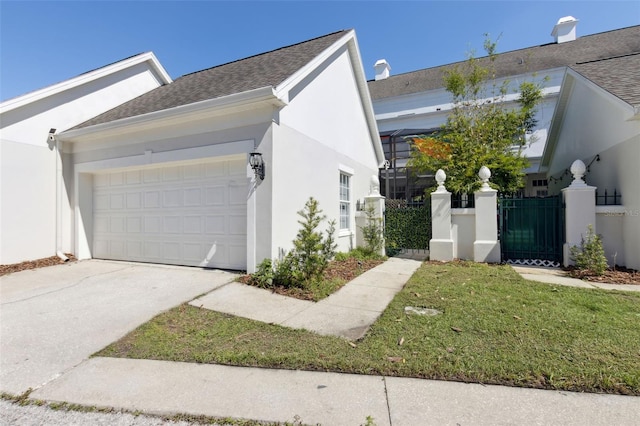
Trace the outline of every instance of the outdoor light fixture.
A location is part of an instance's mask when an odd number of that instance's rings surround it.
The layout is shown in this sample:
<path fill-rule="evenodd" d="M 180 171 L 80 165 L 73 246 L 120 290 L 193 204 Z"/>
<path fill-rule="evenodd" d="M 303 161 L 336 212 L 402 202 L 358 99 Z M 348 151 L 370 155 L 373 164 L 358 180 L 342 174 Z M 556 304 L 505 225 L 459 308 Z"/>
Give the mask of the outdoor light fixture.
<path fill-rule="evenodd" d="M 255 176 L 261 180 L 264 180 L 265 174 L 265 167 L 261 152 L 251 152 L 250 155 L 249 163 L 252 169 L 254 170 Z"/>

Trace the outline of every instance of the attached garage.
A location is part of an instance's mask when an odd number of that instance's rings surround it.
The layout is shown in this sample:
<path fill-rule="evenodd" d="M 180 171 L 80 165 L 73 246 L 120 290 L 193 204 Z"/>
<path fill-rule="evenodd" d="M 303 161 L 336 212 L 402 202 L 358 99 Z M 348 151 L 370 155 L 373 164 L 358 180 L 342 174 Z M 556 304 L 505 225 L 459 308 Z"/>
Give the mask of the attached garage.
<path fill-rule="evenodd" d="M 247 202 L 249 183 L 246 170 L 246 156 L 215 160 L 161 165 L 104 171 L 93 175 L 93 241 L 92 254 L 94 258 L 244 270 L 247 266 Z"/>

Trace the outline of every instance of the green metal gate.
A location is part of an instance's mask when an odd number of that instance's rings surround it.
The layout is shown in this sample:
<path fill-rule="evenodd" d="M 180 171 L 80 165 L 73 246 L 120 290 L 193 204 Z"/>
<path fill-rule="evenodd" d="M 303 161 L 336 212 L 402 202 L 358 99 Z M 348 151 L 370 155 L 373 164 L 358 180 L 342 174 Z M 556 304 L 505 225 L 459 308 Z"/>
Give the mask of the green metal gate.
<path fill-rule="evenodd" d="M 501 245 L 502 260 L 510 263 L 519 264 L 547 266 L 559 266 L 562 261 L 562 251 L 564 232 L 564 213 L 561 196 L 539 198 L 516 198 L 500 197 L 499 202 L 499 237 Z"/>

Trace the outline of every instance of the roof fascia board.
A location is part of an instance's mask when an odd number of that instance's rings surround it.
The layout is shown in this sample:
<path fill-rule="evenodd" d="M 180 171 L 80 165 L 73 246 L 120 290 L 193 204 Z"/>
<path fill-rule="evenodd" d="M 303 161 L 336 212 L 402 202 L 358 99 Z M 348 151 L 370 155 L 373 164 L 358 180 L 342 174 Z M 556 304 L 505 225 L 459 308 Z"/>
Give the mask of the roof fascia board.
<path fill-rule="evenodd" d="M 359 90 L 361 102 L 365 113 L 371 138 L 373 142 L 379 169 L 383 167 L 386 161 L 380 137 L 374 110 L 362 61 L 355 33 L 352 31 L 351 38 L 348 43 L 349 53 L 350 51 L 351 61 Z"/>
<path fill-rule="evenodd" d="M 187 120 L 204 115 L 214 115 L 225 110 L 229 111 L 240 108 L 269 104 L 276 108 L 280 108 L 287 104 L 282 99 L 278 98 L 272 86 L 265 87 L 230 95 L 189 104 L 163 110 L 121 119 L 91 126 L 62 132 L 56 136 L 61 141 L 72 141 L 76 139 L 88 137 L 95 134 L 120 132 L 139 129 L 150 126 L 156 126 L 171 120 Z"/>
<path fill-rule="evenodd" d="M 152 52 L 147 52 L 115 63 L 58 83 L 8 100 L 0 104 L 0 113 L 7 112 L 25 105 L 82 85 L 141 63 L 148 62 L 156 74 L 161 84 L 168 84 L 173 81 L 169 75 Z"/>
<path fill-rule="evenodd" d="M 552 118 L 546 144 L 541 159 L 540 166 L 546 168 L 550 167 L 556 147 L 566 110 L 566 106 L 568 105 L 573 89 L 575 82 L 575 73 L 571 73 L 571 71 L 567 66 L 562 83 L 556 107 Z"/>

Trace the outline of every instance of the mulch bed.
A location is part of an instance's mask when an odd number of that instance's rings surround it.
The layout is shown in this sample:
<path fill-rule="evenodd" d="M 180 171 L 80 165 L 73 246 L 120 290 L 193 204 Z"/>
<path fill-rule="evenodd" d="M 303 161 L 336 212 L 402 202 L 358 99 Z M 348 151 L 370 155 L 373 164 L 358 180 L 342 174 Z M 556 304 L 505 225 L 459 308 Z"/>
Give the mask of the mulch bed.
<path fill-rule="evenodd" d="M 8 274 L 25 270 L 33 269 L 61 264 L 66 263 L 57 256 L 53 256 L 46 258 L 40 259 L 13 264 L 4 265 L 0 265 L 0 276 L 6 275 Z M 64 254 L 69 258 L 69 262 L 77 260 L 72 254 L 66 253 Z"/>
<path fill-rule="evenodd" d="M 338 278 L 344 280 L 345 284 L 361 274 L 383 263 L 383 260 L 358 260 L 354 258 L 338 261 L 337 260 L 331 261 L 323 275 L 326 280 L 332 280 Z M 303 300 L 313 300 L 313 292 L 299 288 L 289 288 L 281 286 L 274 286 L 268 289 L 278 294 Z M 250 284 L 251 275 L 244 275 L 237 280 L 242 283 Z"/>
<path fill-rule="evenodd" d="M 610 268 L 601 276 L 589 275 L 577 269 L 569 267 L 565 269 L 571 277 L 578 278 L 586 281 L 604 283 L 635 285 L 640 285 L 640 272 L 636 270 L 622 267 Z"/>

